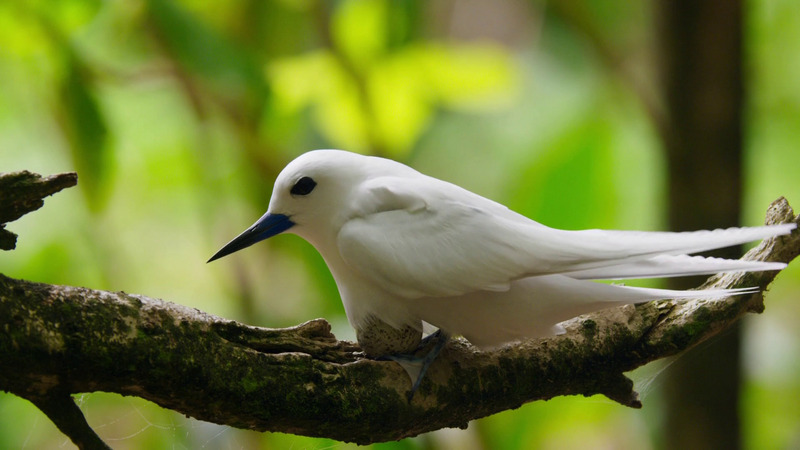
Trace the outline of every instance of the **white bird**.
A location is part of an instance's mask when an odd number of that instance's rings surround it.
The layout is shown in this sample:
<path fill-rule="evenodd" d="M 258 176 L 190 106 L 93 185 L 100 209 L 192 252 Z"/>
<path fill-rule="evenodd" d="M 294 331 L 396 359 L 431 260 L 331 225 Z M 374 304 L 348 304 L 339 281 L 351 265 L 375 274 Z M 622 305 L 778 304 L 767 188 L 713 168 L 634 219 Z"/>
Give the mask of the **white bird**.
<path fill-rule="evenodd" d="M 209 262 L 282 232 L 295 233 L 311 243 L 322 255 L 337 284 L 347 316 L 368 356 L 414 352 L 421 339 L 423 321 L 449 334 L 461 335 L 480 348 L 490 348 L 521 339 L 549 336 L 564 330 L 557 324 L 575 316 L 614 306 L 668 298 L 721 297 L 758 290 L 752 289 L 684 291 L 630 287 L 599 283 L 590 280 L 681 276 L 733 271 L 781 270 L 785 263 L 729 260 L 686 255 L 790 233 L 794 224 L 677 233 L 593 230 L 569 231 L 551 228 L 516 213 L 502 205 L 447 182 L 423 174 L 393 160 L 336 150 L 317 150 L 303 154 L 287 165 L 277 178 L 267 213 L 213 256 Z"/>

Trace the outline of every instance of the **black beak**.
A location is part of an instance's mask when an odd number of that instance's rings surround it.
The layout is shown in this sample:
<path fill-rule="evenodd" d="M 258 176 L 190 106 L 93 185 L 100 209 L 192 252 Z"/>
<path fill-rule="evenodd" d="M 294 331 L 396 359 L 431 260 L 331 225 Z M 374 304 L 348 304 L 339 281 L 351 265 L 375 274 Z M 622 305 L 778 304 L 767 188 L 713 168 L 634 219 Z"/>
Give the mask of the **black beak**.
<path fill-rule="evenodd" d="M 256 243 L 285 231 L 295 225 L 288 216 L 281 214 L 275 214 L 267 213 L 250 227 L 228 243 L 213 255 L 207 262 L 211 262 L 215 260 L 250 246 Z"/>

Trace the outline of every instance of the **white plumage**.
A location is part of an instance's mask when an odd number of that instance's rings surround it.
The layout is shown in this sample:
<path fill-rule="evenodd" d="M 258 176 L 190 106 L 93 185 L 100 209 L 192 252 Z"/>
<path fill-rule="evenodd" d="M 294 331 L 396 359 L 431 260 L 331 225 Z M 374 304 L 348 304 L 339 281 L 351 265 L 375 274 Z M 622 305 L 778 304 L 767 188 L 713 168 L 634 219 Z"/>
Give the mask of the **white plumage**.
<path fill-rule="evenodd" d="M 666 298 L 718 297 L 736 294 L 743 290 L 683 291 L 638 288 L 598 283 L 589 280 L 696 275 L 730 271 L 780 270 L 785 264 L 686 256 L 694 253 L 790 233 L 794 224 L 681 233 L 594 230 L 568 231 L 550 228 L 514 212 L 504 206 L 446 182 L 422 174 L 402 164 L 390 160 L 335 150 L 317 150 L 302 155 L 290 163 L 277 178 L 267 214 L 219 251 L 212 260 L 284 231 L 294 233 L 308 240 L 321 253 L 336 280 L 349 321 L 358 333 L 377 320 L 395 328 L 419 329 L 422 320 L 453 334 L 460 334 L 477 346 L 490 347 L 523 338 L 545 336 L 559 331 L 558 323 L 575 316 L 612 306 Z"/>

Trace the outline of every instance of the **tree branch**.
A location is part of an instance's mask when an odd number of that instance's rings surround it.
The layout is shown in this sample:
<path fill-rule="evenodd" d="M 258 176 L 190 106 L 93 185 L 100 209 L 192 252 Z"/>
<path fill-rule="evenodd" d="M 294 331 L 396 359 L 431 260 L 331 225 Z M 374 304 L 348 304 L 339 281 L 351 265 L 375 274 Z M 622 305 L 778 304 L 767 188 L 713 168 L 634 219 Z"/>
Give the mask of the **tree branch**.
<path fill-rule="evenodd" d="M 0 250 L 11 250 L 15 248 L 17 235 L 5 229 L 5 223 L 16 220 L 25 214 L 36 210 L 43 206 L 43 199 L 63 189 L 77 184 L 77 174 L 73 172 L 59 174 L 44 178 L 39 175 L 26 171 L 8 173 L 0 173 Z"/>
<path fill-rule="evenodd" d="M 399 439 L 446 427 L 465 427 L 470 420 L 554 396 L 603 394 L 626 406 L 641 407 L 631 382 L 623 373 L 654 360 L 679 353 L 726 328 L 745 313 L 763 311 L 761 293 L 722 300 L 664 301 L 607 310 L 568 321 L 566 334 L 554 338 L 529 341 L 482 353 L 460 338 L 450 343 L 432 366 L 411 404 L 405 398 L 411 382 L 396 362 L 367 360 L 359 351 L 357 344 L 335 340 L 328 323 L 321 318 L 287 329 L 271 329 L 248 326 L 176 304 L 132 294 L 44 284 L 0 277 L 0 367 L 14 367 L 0 372 L 0 388 L 31 400 L 57 423 L 61 414 L 41 402 L 41 398 L 65 398 L 67 394 L 104 391 L 137 396 L 198 419 L 241 428 L 326 437 L 363 444 Z M 800 231 L 787 236 L 766 240 L 744 257 L 752 259 L 789 262 L 800 253 Z M 774 271 L 712 277 L 705 288 L 765 287 L 777 276 Z M 768 223 L 800 222 L 784 198 L 770 206 Z"/>
<path fill-rule="evenodd" d="M 101 450 L 106 450 L 110 449 L 88 424 L 79 408 L 68 393 L 53 390 L 41 396 L 32 395 L 27 398 L 52 420 L 56 426 L 76 444 L 80 449 Z"/>

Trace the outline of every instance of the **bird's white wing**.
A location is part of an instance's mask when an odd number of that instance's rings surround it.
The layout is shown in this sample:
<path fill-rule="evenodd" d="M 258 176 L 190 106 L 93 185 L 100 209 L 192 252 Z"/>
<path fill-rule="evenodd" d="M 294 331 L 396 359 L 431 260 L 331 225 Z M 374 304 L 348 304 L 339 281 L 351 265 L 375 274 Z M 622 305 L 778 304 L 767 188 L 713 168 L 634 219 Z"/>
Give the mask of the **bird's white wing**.
<path fill-rule="evenodd" d="M 504 207 L 446 182 L 423 176 L 416 178 L 381 177 L 363 185 L 359 197 L 361 205 L 369 205 L 365 211 L 345 223 L 339 231 L 337 242 L 342 259 L 355 271 L 374 282 L 388 292 L 408 298 L 431 296 L 450 296 L 478 290 L 504 291 L 509 288 L 510 281 L 523 275 L 533 264 L 530 253 L 519 249 L 517 243 L 529 233 L 528 228 L 544 227 L 534 222 L 530 225 L 504 216 L 503 212 L 510 212 Z"/>
<path fill-rule="evenodd" d="M 362 187 L 364 197 L 373 198 L 374 212 L 367 212 L 348 221 L 339 231 L 338 244 L 341 256 L 351 268 L 388 291 L 407 298 L 459 295 L 480 290 L 506 291 L 512 281 L 528 276 L 559 273 L 575 273 L 577 278 L 625 278 L 637 264 L 661 254 L 676 255 L 723 247 L 790 232 L 793 225 L 679 233 L 588 230 L 568 231 L 549 228 L 532 221 L 525 221 L 496 203 L 440 180 L 426 177 L 416 180 L 376 179 Z M 653 269 L 656 264 L 633 275 L 651 277 L 676 273 L 676 261 L 662 264 L 666 270 Z M 699 273 L 717 272 L 708 263 Z M 730 270 L 755 270 L 750 267 Z"/>
<path fill-rule="evenodd" d="M 517 275 L 524 262 L 515 260 L 515 252 L 506 236 L 501 234 L 482 235 L 475 225 L 474 213 L 463 206 L 455 206 L 442 211 L 420 210 L 415 211 L 397 210 L 385 211 L 349 221 L 340 231 L 338 241 L 341 256 L 349 266 L 387 291 L 408 298 L 455 295 L 476 290 L 507 290 L 511 279 Z"/>

